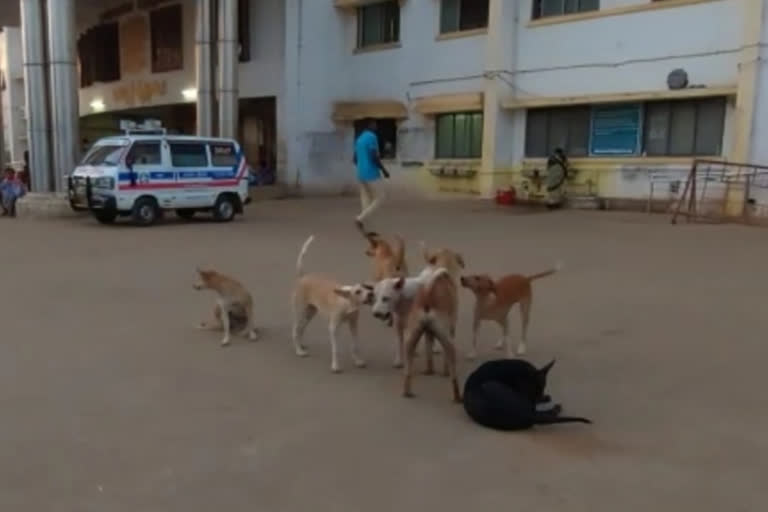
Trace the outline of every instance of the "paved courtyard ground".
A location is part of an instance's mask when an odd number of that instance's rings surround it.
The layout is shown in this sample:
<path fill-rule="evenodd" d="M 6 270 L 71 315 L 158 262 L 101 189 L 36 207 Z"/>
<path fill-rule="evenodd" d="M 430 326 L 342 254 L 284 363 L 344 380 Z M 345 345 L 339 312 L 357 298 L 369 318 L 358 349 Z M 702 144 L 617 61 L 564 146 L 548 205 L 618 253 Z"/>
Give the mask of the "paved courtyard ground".
<path fill-rule="evenodd" d="M 533 273 L 564 259 L 564 272 L 536 283 L 529 357 L 538 364 L 556 356 L 550 391 L 571 412 L 593 418 L 594 426 L 564 425 L 515 435 L 478 428 L 449 399 L 449 385 L 439 377 L 416 377 L 414 401 L 399 397 L 400 375 L 390 367 L 393 334 L 367 316 L 360 327 L 369 369 L 355 369 L 346 356 L 346 373 L 330 375 L 327 327 L 317 320 L 306 333 L 312 357 L 298 360 L 290 348 L 290 292 L 297 252 L 308 233 L 318 237 L 307 258 L 307 268 L 331 272 L 350 282 L 366 277 L 369 267 L 351 220 L 356 202 L 344 199 L 266 201 L 250 208 L 246 217 L 231 225 L 170 223 L 150 229 L 100 226 L 90 219 L 42 222 L 1 221 L 0 308 L 0 511 L 71 512 L 202 511 L 530 511 L 758 511 L 768 502 L 768 409 L 766 405 L 768 338 L 768 231 L 734 226 L 669 226 L 667 218 L 621 213 L 577 212 L 522 214 L 476 202 L 390 203 L 376 228 L 387 233 L 397 228 L 409 241 L 411 267 L 420 268 L 416 242 L 421 239 L 462 250 L 471 271 Z M 217 335 L 194 330 L 193 325 L 210 314 L 212 296 L 192 290 L 195 266 L 212 265 L 241 278 L 253 291 L 265 337 L 256 344 L 238 340 L 228 349 L 219 348 Z M 470 295 L 462 294 L 459 345 L 468 347 Z M 496 331 L 483 329 L 484 355 L 492 358 Z M 512 330 L 517 336 L 519 322 L 515 311 Z M 463 377 L 474 365 L 463 360 Z"/>

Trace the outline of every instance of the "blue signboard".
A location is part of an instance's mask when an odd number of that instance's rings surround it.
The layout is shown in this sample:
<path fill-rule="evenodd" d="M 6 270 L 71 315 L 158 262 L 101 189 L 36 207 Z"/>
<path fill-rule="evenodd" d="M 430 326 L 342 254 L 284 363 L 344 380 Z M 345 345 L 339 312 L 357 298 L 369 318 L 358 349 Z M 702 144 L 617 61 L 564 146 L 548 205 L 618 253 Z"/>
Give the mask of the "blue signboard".
<path fill-rule="evenodd" d="M 641 112 L 641 106 L 636 104 L 625 105 L 610 105 L 594 107 L 592 113 L 592 121 L 590 143 L 590 154 L 599 156 L 618 155 L 637 155 L 640 140 Z"/>

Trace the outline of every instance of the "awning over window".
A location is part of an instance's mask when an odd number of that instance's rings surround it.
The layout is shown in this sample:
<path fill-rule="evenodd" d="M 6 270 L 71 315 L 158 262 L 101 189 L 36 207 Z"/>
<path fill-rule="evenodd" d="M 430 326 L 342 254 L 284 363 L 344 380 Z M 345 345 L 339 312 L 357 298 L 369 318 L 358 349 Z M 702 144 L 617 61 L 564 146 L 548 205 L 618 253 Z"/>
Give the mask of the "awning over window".
<path fill-rule="evenodd" d="M 338 8 L 354 8 L 377 3 L 381 3 L 385 0 L 333 0 L 334 6 Z M 404 4 L 406 0 L 399 0 L 400 5 Z"/>
<path fill-rule="evenodd" d="M 475 111 L 479 111 L 483 110 L 483 93 L 479 92 L 469 93 L 447 94 L 424 97 L 414 99 L 414 109 L 418 112 L 424 115 L 431 115 L 454 112 Z"/>
<path fill-rule="evenodd" d="M 587 95 L 573 96 L 509 98 L 501 102 L 504 108 L 513 110 L 549 107 L 595 104 L 622 103 L 698 98 L 726 96 L 736 96 L 738 88 L 733 86 L 687 88 L 678 90 L 662 90 Z"/>
<path fill-rule="evenodd" d="M 352 122 L 365 118 L 390 119 L 404 119 L 408 117 L 408 112 L 406 106 L 401 102 L 390 100 L 376 100 L 372 101 L 335 102 L 333 106 L 332 119 L 336 122 Z"/>

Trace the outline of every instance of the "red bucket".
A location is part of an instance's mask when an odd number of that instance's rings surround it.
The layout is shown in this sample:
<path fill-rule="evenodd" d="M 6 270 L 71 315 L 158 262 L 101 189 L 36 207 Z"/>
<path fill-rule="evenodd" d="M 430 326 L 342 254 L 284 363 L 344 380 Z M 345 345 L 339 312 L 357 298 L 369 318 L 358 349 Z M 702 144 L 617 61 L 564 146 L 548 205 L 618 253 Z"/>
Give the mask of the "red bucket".
<path fill-rule="evenodd" d="M 516 198 L 516 191 L 514 187 L 510 187 L 509 189 L 505 190 L 498 190 L 496 196 L 496 203 L 500 205 L 514 205 Z"/>

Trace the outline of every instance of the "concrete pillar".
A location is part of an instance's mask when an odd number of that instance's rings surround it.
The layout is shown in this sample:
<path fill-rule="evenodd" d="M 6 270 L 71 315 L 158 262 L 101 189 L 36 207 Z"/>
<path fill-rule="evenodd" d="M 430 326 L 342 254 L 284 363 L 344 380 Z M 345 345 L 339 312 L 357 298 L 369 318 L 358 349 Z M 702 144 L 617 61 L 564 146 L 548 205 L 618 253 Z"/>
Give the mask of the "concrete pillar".
<path fill-rule="evenodd" d="M 32 190 L 36 192 L 52 192 L 49 134 L 49 122 L 47 100 L 47 84 L 45 66 L 45 35 L 42 0 L 20 0 L 24 75 L 28 142 L 29 152 L 30 182 Z"/>
<path fill-rule="evenodd" d="M 218 0 L 218 36 L 219 112 L 219 136 L 236 138 L 238 134 L 238 105 L 239 101 L 238 86 L 238 0 Z"/>
<path fill-rule="evenodd" d="M 213 14 L 211 0 L 197 0 L 196 57 L 197 116 L 197 134 L 203 136 L 213 136 L 213 91 L 212 82 L 213 78 L 212 29 Z"/>
<path fill-rule="evenodd" d="M 5 117 L 3 96 L 3 92 L 0 90 L 0 170 L 4 170 L 6 165 L 6 161 L 5 156 L 6 152 L 5 137 L 5 130 L 4 121 Z M 7 80 L 10 80 L 9 74 L 6 69 Z M 12 121 L 12 116 L 8 115 L 9 121 Z M 8 85 L 6 85 L 6 90 L 10 89 Z"/>
<path fill-rule="evenodd" d="M 76 55 L 75 0 L 47 0 L 48 18 L 48 30 L 52 128 L 54 187 L 57 192 L 65 191 L 64 175 L 72 172 L 77 164 L 80 154 L 79 129 L 79 107 Z"/>

